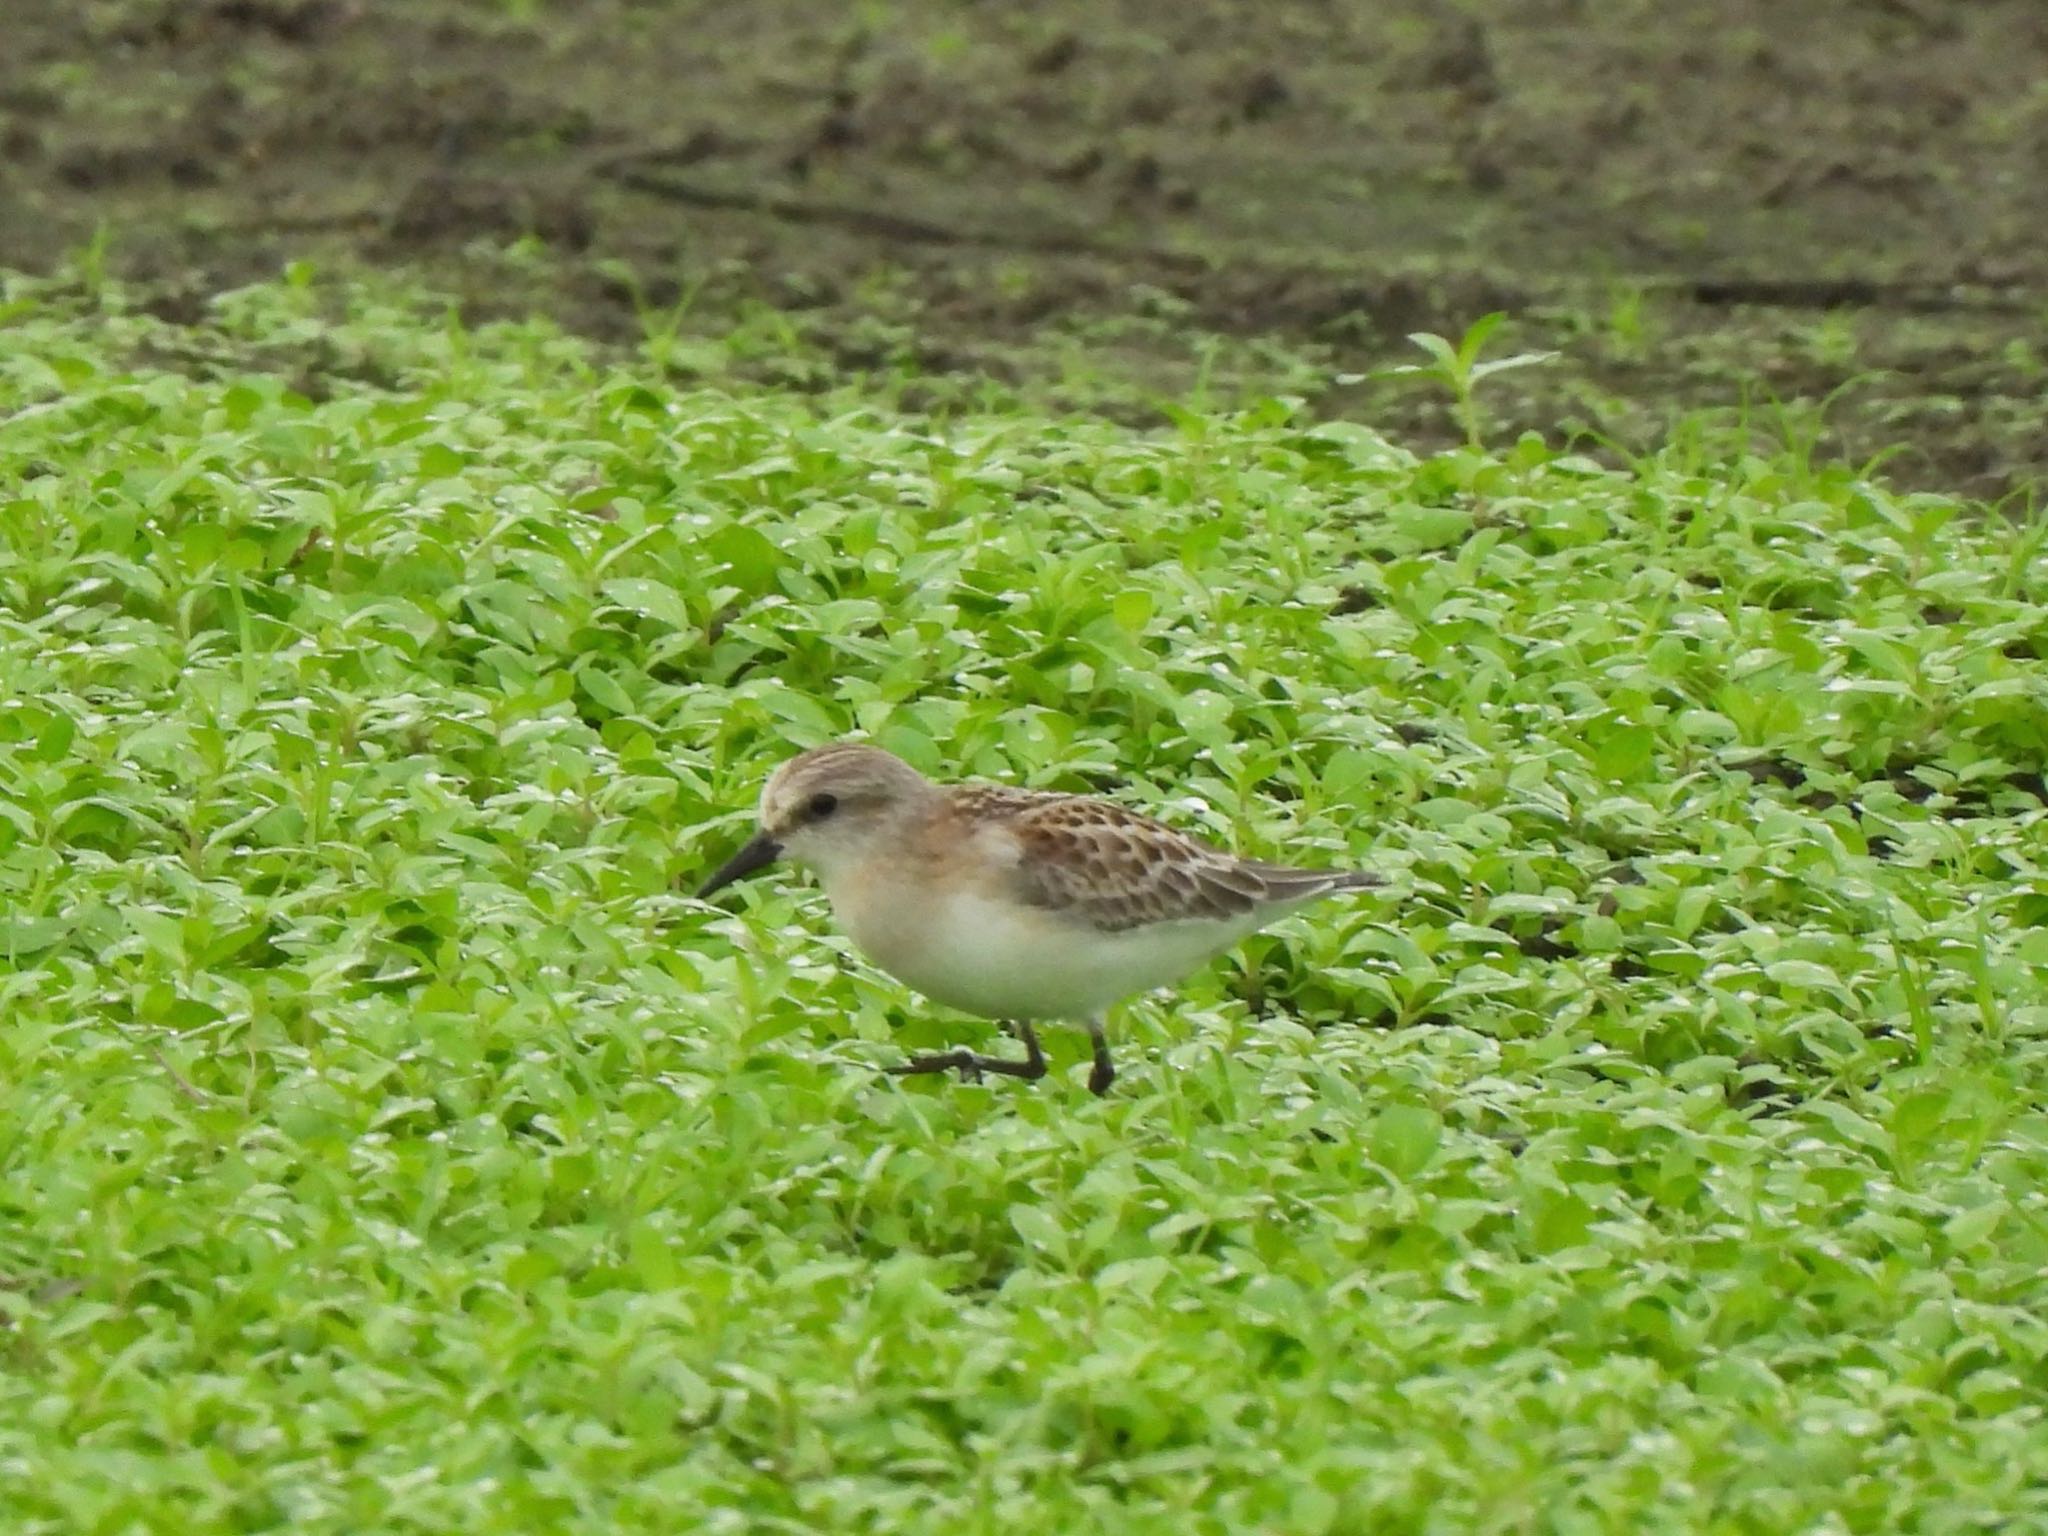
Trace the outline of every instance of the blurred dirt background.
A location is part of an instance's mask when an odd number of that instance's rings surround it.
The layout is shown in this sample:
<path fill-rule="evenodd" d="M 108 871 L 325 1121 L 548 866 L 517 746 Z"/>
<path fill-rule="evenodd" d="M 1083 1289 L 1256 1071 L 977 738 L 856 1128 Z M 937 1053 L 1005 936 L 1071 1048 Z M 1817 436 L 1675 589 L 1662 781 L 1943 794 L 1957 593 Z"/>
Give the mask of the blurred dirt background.
<path fill-rule="evenodd" d="M 639 342 L 652 312 L 688 303 L 682 324 L 711 335 L 760 304 L 784 314 L 838 375 L 883 371 L 936 397 L 982 383 L 1051 402 L 1134 412 L 1192 388 L 1283 388 L 1424 442 L 1450 430 L 1441 399 L 1408 383 L 1329 381 L 1407 358 L 1406 331 L 1455 331 L 1492 308 L 1515 317 L 1497 347 L 1560 347 L 1558 363 L 1501 376 L 1492 429 L 1576 432 L 1640 447 L 1682 412 L 1737 407 L 1856 459 L 1903 444 L 1885 472 L 1905 483 L 1995 497 L 2048 479 L 2048 3 L 2024 0 L 1074 0 L 1010 6 L 991 0 L 70 0 L 10 0 L 0 52 L 0 265 L 47 271 L 104 232 L 107 264 L 169 314 L 200 313 L 209 294 L 307 259 L 324 271 L 400 266 L 459 293 L 476 319 L 540 309 L 606 340 Z"/>

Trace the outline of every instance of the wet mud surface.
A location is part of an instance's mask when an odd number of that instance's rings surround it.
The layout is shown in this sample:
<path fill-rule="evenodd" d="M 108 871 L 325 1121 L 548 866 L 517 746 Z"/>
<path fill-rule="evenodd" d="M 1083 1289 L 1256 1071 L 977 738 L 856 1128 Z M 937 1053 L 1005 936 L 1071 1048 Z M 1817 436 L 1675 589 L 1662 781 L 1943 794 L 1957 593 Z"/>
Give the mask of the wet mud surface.
<path fill-rule="evenodd" d="M 638 340 L 646 310 L 690 301 L 690 324 L 714 329 L 751 302 L 790 312 L 848 373 L 883 367 L 941 382 L 983 378 L 1060 403 L 1144 405 L 1199 378 L 1202 332 L 1236 338 L 1235 381 L 1274 389 L 1405 359 L 1408 330 L 1454 331 L 1492 308 L 1516 317 L 1503 345 L 1560 348 L 1558 363 L 1502 377 L 1493 430 L 1587 431 L 1640 446 L 1681 413 L 1829 397 L 1823 447 L 1855 458 L 1902 446 L 1886 471 L 1903 482 L 1995 498 L 2048 476 L 2048 14 L 2038 0 L 1515 0 L 1037 5 L 333 0 L 22 0 L 0 56 L 0 266 L 50 268 L 105 227 L 112 266 L 173 312 L 293 260 L 403 267 L 459 292 L 478 318 L 539 308 L 604 339 Z M 1410 386 L 1318 384 L 1313 403 L 1427 441 L 1451 430 L 1442 402 Z"/>

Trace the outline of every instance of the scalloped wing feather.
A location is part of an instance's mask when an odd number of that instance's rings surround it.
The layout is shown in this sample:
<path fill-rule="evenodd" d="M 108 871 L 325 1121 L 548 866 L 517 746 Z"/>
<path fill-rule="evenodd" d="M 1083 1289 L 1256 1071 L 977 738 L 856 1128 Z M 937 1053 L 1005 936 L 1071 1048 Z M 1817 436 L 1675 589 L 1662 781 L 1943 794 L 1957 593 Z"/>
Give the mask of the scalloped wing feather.
<path fill-rule="evenodd" d="M 1015 894 L 1030 905 L 1062 913 L 1101 931 L 1119 932 L 1161 923 L 1188 921 L 1230 923 L 1335 891 L 1380 883 L 1375 877 L 1359 873 L 1309 870 L 1240 859 L 1115 804 L 1089 798 L 977 788 L 970 814 L 1004 821 L 1017 840 L 1020 856 L 1013 872 Z"/>

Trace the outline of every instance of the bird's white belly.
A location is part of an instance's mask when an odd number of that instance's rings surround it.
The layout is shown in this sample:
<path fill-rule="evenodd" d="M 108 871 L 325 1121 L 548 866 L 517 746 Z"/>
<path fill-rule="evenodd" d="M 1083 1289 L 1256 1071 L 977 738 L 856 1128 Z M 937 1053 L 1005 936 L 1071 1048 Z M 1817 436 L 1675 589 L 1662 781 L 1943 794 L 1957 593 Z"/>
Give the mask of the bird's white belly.
<path fill-rule="evenodd" d="M 1097 932 L 1048 913 L 964 891 L 941 900 L 872 900 L 868 891 L 830 891 L 838 919 L 864 955 L 888 973 L 944 1006 L 997 1019 L 1089 1019 L 1121 998 L 1173 982 L 1258 925 L 1254 917 L 1230 921 L 1179 921 L 1112 933 Z"/>

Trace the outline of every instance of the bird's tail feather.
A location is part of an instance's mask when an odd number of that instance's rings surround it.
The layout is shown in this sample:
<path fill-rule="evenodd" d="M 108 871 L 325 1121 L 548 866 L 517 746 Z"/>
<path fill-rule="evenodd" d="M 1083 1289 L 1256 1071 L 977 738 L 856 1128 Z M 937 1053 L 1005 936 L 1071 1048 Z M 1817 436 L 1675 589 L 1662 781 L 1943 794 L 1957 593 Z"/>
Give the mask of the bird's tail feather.
<path fill-rule="evenodd" d="M 1254 868 L 1271 899 L 1282 900 L 1307 899 L 1340 891 L 1378 887 L 1387 883 L 1384 877 L 1368 871 L 1316 870 L 1258 863 Z"/>

